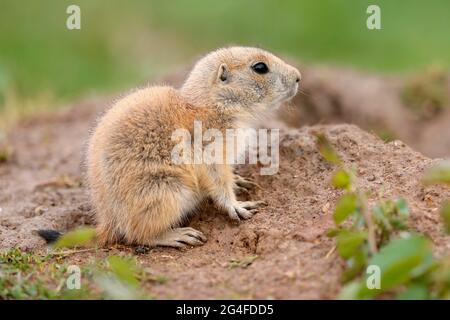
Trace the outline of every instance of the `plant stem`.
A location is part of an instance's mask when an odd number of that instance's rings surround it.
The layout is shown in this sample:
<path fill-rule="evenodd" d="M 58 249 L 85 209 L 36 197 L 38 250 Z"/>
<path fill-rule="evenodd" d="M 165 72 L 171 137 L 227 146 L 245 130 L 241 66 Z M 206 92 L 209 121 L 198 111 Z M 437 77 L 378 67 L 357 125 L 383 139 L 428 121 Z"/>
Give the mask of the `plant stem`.
<path fill-rule="evenodd" d="M 361 208 L 368 230 L 368 238 L 369 248 L 372 255 L 378 251 L 376 242 L 375 227 L 374 222 L 373 224 L 372 216 L 370 212 L 367 207 L 367 200 L 366 196 L 363 192 L 359 191 L 358 194 L 359 198 L 361 202 Z"/>

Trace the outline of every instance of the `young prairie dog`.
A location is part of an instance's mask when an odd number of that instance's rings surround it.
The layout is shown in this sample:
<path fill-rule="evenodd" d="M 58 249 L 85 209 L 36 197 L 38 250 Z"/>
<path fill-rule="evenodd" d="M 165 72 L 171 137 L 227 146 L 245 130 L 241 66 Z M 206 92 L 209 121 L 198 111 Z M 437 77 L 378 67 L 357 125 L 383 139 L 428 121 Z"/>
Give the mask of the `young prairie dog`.
<path fill-rule="evenodd" d="M 249 219 L 257 208 L 265 204 L 261 201 L 251 201 L 241 202 L 237 200 L 234 191 L 235 184 L 247 186 L 248 182 L 234 175 L 232 167 L 226 164 L 190 164 L 174 165 L 171 160 L 171 151 L 176 143 L 170 139 L 174 130 L 182 128 L 192 131 L 194 121 L 202 121 L 203 129 L 214 128 L 221 130 L 238 126 L 241 120 L 253 114 L 257 115 L 284 102 L 296 94 L 300 77 L 299 71 L 272 54 L 257 48 L 243 47 L 230 47 L 214 51 L 199 60 L 183 85 L 179 90 L 166 86 L 155 86 L 138 90 L 118 101 L 99 121 L 89 143 L 87 155 L 87 176 L 97 223 L 97 240 L 103 245 L 119 242 L 143 245 L 181 247 L 188 245 L 201 245 L 207 240 L 201 232 L 192 228 L 177 228 L 183 221 L 205 198 L 209 198 L 234 220 Z"/>

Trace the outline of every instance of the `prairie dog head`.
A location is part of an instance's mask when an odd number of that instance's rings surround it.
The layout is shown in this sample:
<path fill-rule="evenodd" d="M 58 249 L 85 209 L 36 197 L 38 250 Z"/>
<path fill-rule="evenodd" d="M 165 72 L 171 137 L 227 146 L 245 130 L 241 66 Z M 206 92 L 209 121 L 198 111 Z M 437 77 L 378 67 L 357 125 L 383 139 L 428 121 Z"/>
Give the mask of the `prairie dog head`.
<path fill-rule="evenodd" d="M 196 104 L 204 104 L 219 108 L 222 112 L 230 114 L 241 113 L 255 114 L 259 112 L 279 106 L 283 102 L 291 98 L 296 94 L 301 76 L 299 71 L 271 53 L 258 48 L 246 47 L 231 47 L 217 50 L 210 53 L 197 62 L 181 89 L 181 93 Z"/>

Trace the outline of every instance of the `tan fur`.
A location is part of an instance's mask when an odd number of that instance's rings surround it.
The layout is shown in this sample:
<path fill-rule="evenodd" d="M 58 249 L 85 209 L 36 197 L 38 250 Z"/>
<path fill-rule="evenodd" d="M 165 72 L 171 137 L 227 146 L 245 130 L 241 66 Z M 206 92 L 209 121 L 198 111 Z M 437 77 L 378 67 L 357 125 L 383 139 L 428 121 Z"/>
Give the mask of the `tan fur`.
<path fill-rule="evenodd" d="M 89 142 L 87 157 L 87 175 L 92 201 L 98 224 L 98 240 L 102 245 L 123 241 L 131 244 L 181 246 L 188 244 L 195 245 L 202 244 L 206 239 L 200 232 L 190 228 L 173 229 L 208 196 L 234 219 L 249 218 L 260 202 L 237 202 L 233 189 L 235 176 L 230 165 L 176 165 L 171 162 L 171 152 L 176 143 L 170 139 L 174 130 L 184 128 L 192 132 L 194 120 L 202 121 L 204 130 L 211 128 L 222 130 L 235 127 L 239 121 L 258 113 L 289 98 L 296 92 L 300 75 L 298 71 L 270 53 L 254 48 L 233 47 L 217 50 L 200 60 L 180 90 L 163 86 L 150 87 L 136 91 L 117 102 L 100 120 Z M 269 67 L 271 74 L 263 75 L 257 74 L 250 68 L 251 64 L 263 60 Z M 228 79 L 224 82 L 218 78 L 225 69 Z"/>

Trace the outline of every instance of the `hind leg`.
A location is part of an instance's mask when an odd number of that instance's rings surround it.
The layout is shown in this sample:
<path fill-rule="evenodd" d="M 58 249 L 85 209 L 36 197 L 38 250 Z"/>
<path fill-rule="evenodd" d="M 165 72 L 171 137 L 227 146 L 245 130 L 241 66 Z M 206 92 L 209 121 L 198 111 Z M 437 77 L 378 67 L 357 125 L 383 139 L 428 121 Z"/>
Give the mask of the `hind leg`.
<path fill-rule="evenodd" d="M 192 228 L 176 228 L 186 219 L 187 215 L 195 209 L 200 201 L 198 194 L 186 185 L 172 183 L 162 184 L 160 183 L 157 188 L 152 188 L 146 195 L 129 197 L 128 209 L 122 211 L 128 213 L 121 216 L 117 224 L 119 227 L 119 233 L 125 235 L 127 243 L 136 245 L 159 246 L 182 247 L 188 245 L 201 245 L 206 241 L 206 237 L 200 232 Z"/>

